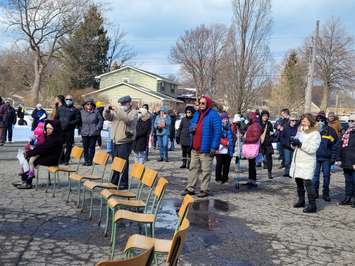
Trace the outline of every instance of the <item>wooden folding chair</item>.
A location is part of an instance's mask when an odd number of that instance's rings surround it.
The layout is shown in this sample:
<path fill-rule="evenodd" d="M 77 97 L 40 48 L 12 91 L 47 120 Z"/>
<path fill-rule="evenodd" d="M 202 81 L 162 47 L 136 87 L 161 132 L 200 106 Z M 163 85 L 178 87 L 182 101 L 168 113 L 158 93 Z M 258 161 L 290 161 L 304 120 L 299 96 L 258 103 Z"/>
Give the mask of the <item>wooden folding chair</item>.
<path fill-rule="evenodd" d="M 158 213 L 168 182 L 165 178 L 161 177 L 158 181 L 153 193 L 153 199 L 151 204 L 150 201 L 151 193 L 148 197 L 147 201 L 145 202 L 139 200 L 135 201 L 131 200 L 120 200 L 114 207 L 118 207 L 140 208 L 144 207 L 144 213 L 134 212 L 132 211 L 119 209 L 114 216 L 114 220 L 112 232 L 113 237 L 112 242 L 112 248 L 111 259 L 113 258 L 115 249 L 117 230 L 117 223 L 123 220 L 139 223 L 144 225 L 146 229 L 146 235 L 147 233 L 147 225 L 150 229 L 150 236 L 154 237 L 154 230 L 157 213 Z M 109 207 L 111 198 L 107 203 Z"/>
<path fill-rule="evenodd" d="M 139 188 L 136 195 L 136 200 L 140 200 L 143 199 L 144 194 L 147 194 L 145 201 L 149 200 L 150 196 L 152 192 L 153 186 L 154 185 L 157 178 L 158 174 L 155 170 L 150 169 L 146 169 L 144 172 Z M 114 217 L 115 208 L 113 208 L 108 205 L 107 204 L 106 221 L 104 235 L 107 236 L 108 229 L 109 225 L 109 221 L 110 213 L 112 214 L 112 223 L 111 238 L 111 242 L 113 238 L 112 231 L 113 231 Z M 121 198 L 114 195 L 112 195 L 109 199 L 109 200 L 115 198 L 117 199 Z M 132 198 L 127 198 L 130 199 Z"/>
<path fill-rule="evenodd" d="M 188 219 L 184 218 L 180 227 L 174 234 L 172 240 L 160 239 L 149 237 L 143 235 L 135 234 L 129 237 L 124 250 L 127 256 L 135 249 L 145 250 L 149 250 L 153 241 L 154 243 L 154 255 L 159 256 L 167 256 L 167 260 L 168 265 L 172 265 L 173 266 L 177 265 L 178 260 L 180 255 L 182 251 L 183 246 L 187 236 L 187 232 L 190 226 Z"/>
<path fill-rule="evenodd" d="M 92 217 L 93 204 L 94 192 L 95 189 L 110 189 L 115 188 L 117 189 L 120 183 L 122 175 L 121 173 L 123 172 L 127 162 L 125 159 L 118 157 L 114 157 L 111 168 L 111 172 L 109 176 L 109 180 L 105 180 L 108 182 L 104 182 L 104 177 L 101 181 L 100 179 L 101 182 L 88 180 L 84 182 L 83 187 L 84 185 L 84 199 L 86 190 L 90 191 L 90 208 L 89 219 L 93 218 Z M 116 185 L 110 182 L 111 178 L 112 175 L 114 171 L 119 172 L 120 174 L 118 185 Z"/>
<path fill-rule="evenodd" d="M 129 179 L 128 190 L 118 190 L 120 184 L 118 184 L 117 189 L 104 189 L 100 191 L 101 200 L 100 203 L 100 215 L 98 224 L 99 226 L 101 222 L 103 205 L 109 198 L 113 196 L 118 197 L 131 199 L 129 198 L 136 198 L 139 190 L 142 184 L 141 182 L 142 176 L 143 178 L 144 168 L 145 168 L 143 164 L 135 163 L 131 166 L 131 171 Z"/>
<path fill-rule="evenodd" d="M 53 193 L 53 197 L 55 197 L 55 192 L 57 180 L 59 176 L 59 173 L 62 172 L 67 173 L 68 181 L 69 185 L 69 189 L 71 189 L 70 184 L 70 180 L 69 178 L 71 173 L 73 173 L 78 172 L 80 165 L 80 161 L 83 154 L 83 148 L 76 146 L 75 145 L 72 149 L 70 156 L 72 162 L 76 162 L 76 166 L 73 168 L 74 167 L 62 166 L 51 166 L 47 168 L 49 177 L 50 177 L 50 174 L 54 174 L 54 182 Z"/>
<path fill-rule="evenodd" d="M 136 256 L 128 258 L 122 260 L 110 261 L 102 261 L 97 263 L 96 266 L 148 266 L 152 264 L 152 263 L 154 248 L 153 242 L 152 242 L 149 249 L 143 250 L 145 251 Z"/>
<path fill-rule="evenodd" d="M 93 160 L 93 164 L 91 168 L 91 170 L 89 174 L 84 174 L 74 173 L 70 175 L 69 180 L 69 187 L 71 187 L 71 181 L 78 182 L 78 207 L 80 207 L 81 187 L 81 185 L 84 181 L 89 180 L 102 180 L 105 174 L 106 170 L 107 163 L 109 158 L 109 154 L 107 152 L 103 151 L 96 151 Z M 101 175 L 98 175 L 100 176 L 94 175 L 96 167 L 99 166 L 102 168 Z M 71 188 L 68 193 L 68 199 L 70 198 Z M 84 203 L 85 199 L 85 197 L 83 201 Z"/>

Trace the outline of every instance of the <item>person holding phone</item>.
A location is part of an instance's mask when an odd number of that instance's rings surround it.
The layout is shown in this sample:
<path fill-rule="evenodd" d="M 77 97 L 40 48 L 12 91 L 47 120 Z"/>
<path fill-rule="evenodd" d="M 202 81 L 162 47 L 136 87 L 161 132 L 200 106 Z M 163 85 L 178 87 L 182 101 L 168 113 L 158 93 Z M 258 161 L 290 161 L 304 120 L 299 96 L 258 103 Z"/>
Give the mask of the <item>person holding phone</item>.
<path fill-rule="evenodd" d="M 159 147 L 160 153 L 160 159 L 157 160 L 160 161 L 164 161 L 168 162 L 168 145 L 170 132 L 171 120 L 170 116 L 166 113 L 168 112 L 166 107 L 162 106 L 160 109 L 160 113 L 159 114 L 156 118 L 154 122 L 154 127 L 156 130 L 157 139 Z"/>

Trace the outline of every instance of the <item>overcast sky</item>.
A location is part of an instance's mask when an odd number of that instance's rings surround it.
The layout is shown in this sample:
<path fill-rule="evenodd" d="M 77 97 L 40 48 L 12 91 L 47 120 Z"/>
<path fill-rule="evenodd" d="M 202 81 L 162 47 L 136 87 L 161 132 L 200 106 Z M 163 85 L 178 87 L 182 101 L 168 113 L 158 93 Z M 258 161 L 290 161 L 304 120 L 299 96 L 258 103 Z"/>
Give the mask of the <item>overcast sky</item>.
<path fill-rule="evenodd" d="M 175 44 L 177 38 L 183 34 L 185 30 L 191 29 L 201 24 L 223 23 L 229 25 L 232 19 L 231 0 L 110 0 L 99 0 L 104 3 L 106 17 L 111 25 L 120 24 L 122 29 L 127 32 L 127 42 L 137 51 L 137 56 L 134 61 L 140 67 L 150 71 L 165 75 L 178 72 L 178 66 L 171 64 L 168 59 L 171 47 Z M 272 54 L 276 62 L 280 61 L 287 50 L 298 47 L 302 44 L 305 37 L 311 34 L 315 27 L 315 22 L 318 18 L 322 24 L 332 17 L 340 17 L 348 32 L 355 36 L 355 0 L 272 0 L 272 16 L 273 20 L 272 33 L 270 40 L 270 46 Z M 4 27 L 0 25 L 0 48 L 7 47 L 13 42 L 11 33 L 4 31 Z"/>

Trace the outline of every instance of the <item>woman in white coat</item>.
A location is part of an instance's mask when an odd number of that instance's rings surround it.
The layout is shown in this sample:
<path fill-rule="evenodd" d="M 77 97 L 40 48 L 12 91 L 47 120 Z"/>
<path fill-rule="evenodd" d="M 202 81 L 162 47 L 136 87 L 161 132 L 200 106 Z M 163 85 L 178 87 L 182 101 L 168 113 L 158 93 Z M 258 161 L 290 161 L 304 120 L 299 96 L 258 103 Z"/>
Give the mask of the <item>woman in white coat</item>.
<path fill-rule="evenodd" d="M 295 178 L 297 186 L 298 202 L 293 206 L 296 208 L 301 208 L 305 207 L 305 189 L 307 193 L 309 204 L 303 211 L 305 213 L 312 213 L 317 211 L 315 192 L 312 185 L 312 178 L 313 178 L 316 165 L 316 153 L 319 147 L 321 141 L 321 137 L 318 129 L 316 126 L 316 121 L 312 114 L 308 113 L 302 115 L 301 122 L 297 135 L 291 139 L 291 144 L 295 149 L 290 170 L 290 176 Z"/>

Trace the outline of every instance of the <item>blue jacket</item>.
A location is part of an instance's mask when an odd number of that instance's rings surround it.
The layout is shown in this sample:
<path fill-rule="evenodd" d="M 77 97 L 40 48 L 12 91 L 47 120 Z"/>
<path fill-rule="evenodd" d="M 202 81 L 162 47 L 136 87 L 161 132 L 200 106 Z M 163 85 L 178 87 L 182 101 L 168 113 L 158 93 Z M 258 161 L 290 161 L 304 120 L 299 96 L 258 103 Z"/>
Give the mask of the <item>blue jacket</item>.
<path fill-rule="evenodd" d="M 156 134 L 157 136 L 161 136 L 165 135 L 169 136 L 170 132 L 170 130 L 171 120 L 169 115 L 166 115 L 165 120 L 164 118 L 165 123 L 165 127 L 163 128 L 159 128 L 160 123 L 161 119 L 162 118 L 158 115 L 157 115 L 154 122 L 154 128 L 156 128 Z"/>
<path fill-rule="evenodd" d="M 295 137 L 297 133 L 298 127 L 298 125 L 296 125 L 293 127 L 292 127 L 288 124 L 286 124 L 283 130 L 279 132 L 279 140 L 282 147 L 290 150 L 294 150 L 291 148 L 290 141 L 291 137 Z"/>
<path fill-rule="evenodd" d="M 222 125 L 220 116 L 217 111 L 210 108 L 207 112 L 202 122 L 202 136 L 200 150 L 201 153 L 210 153 L 211 149 L 218 150 L 221 136 L 221 131 Z M 195 131 L 196 127 L 200 114 L 200 112 L 195 112 L 195 113 L 190 124 L 190 129 L 192 132 Z"/>
<path fill-rule="evenodd" d="M 223 138 L 228 138 L 228 154 L 232 157 L 233 157 L 234 151 L 234 143 L 232 130 L 230 125 L 228 125 L 227 129 L 222 126 L 221 136 L 221 140 Z"/>
<path fill-rule="evenodd" d="M 335 130 L 332 128 L 326 125 L 325 129 L 320 132 L 321 136 L 321 142 L 316 154 L 317 158 L 317 160 L 327 160 L 329 159 L 335 161 L 337 157 L 338 151 L 339 142 L 338 137 Z"/>

